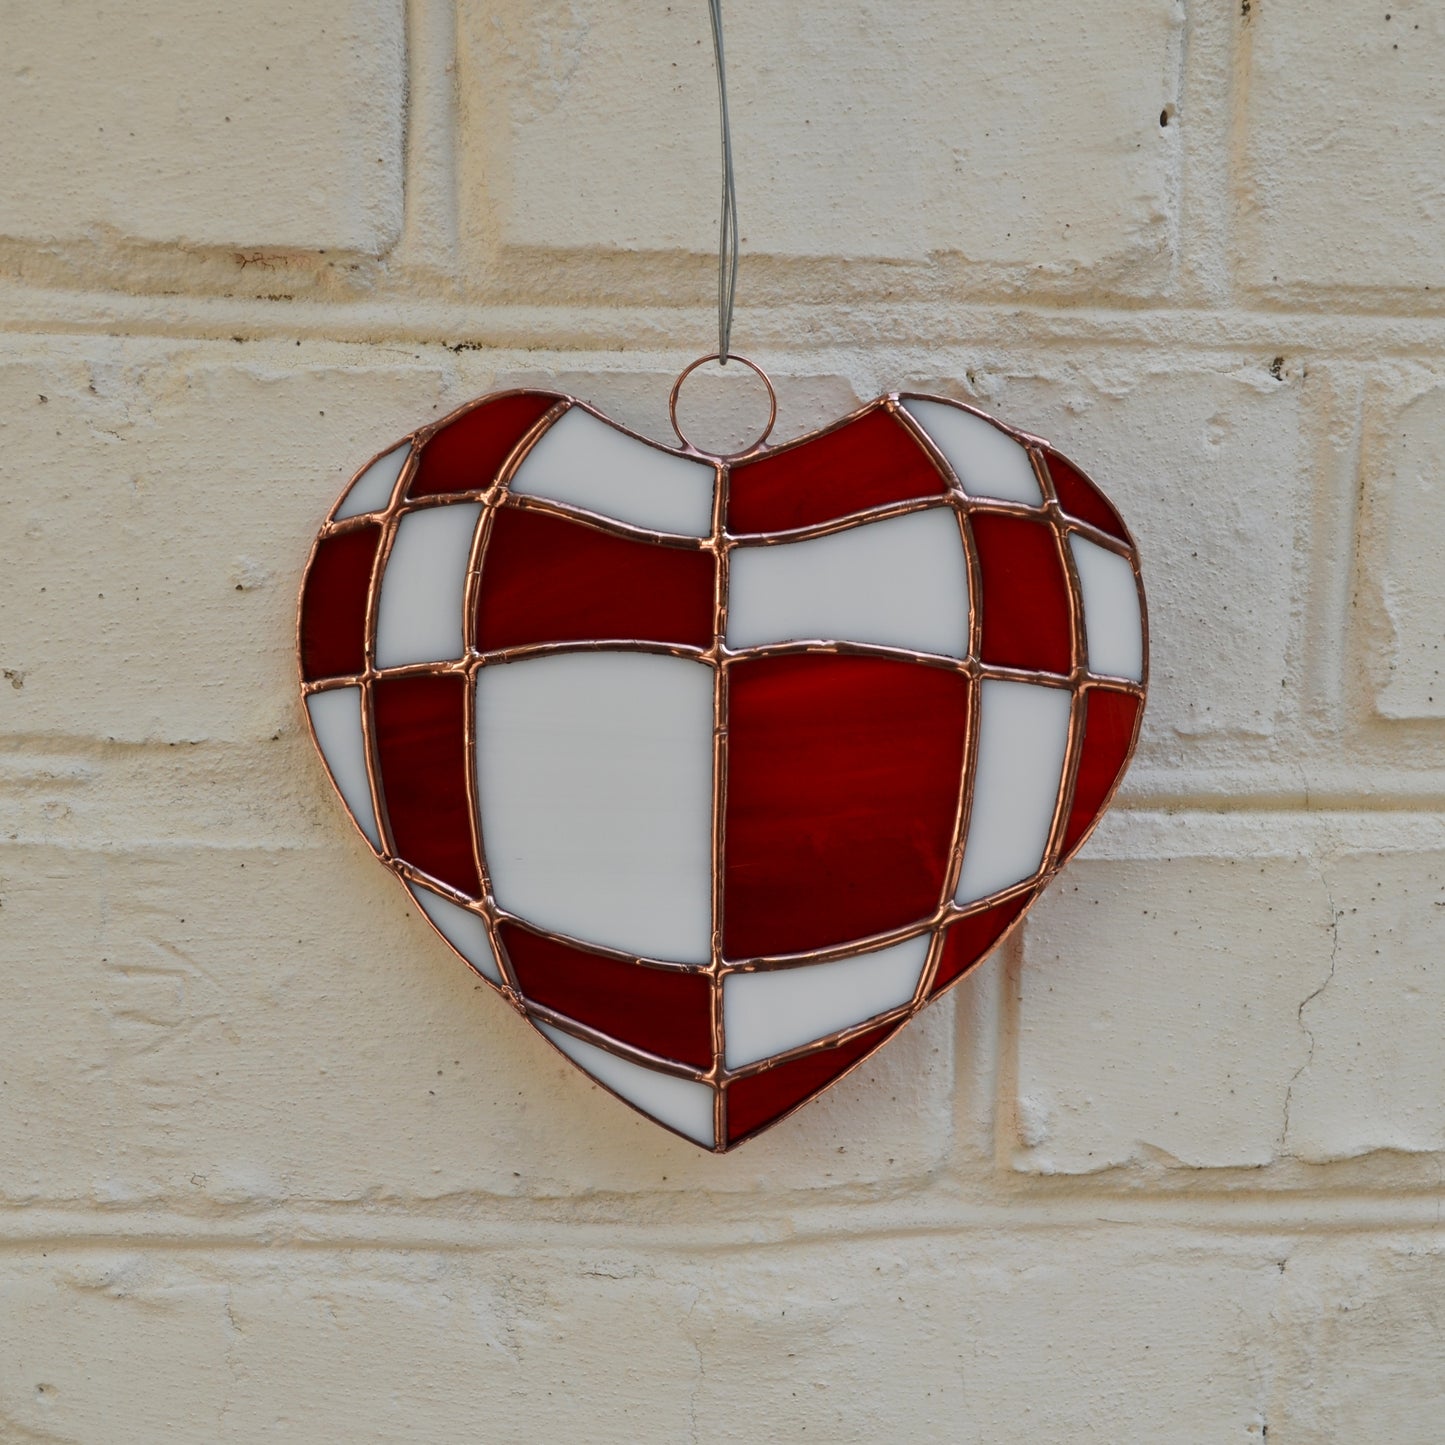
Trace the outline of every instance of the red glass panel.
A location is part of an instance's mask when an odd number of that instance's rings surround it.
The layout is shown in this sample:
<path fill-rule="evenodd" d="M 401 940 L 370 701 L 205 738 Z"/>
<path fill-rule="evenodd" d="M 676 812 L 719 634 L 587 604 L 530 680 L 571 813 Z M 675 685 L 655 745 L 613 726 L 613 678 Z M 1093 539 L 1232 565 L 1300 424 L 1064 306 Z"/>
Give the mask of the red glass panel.
<path fill-rule="evenodd" d="M 307 680 L 358 674 L 363 670 L 366 604 L 381 528 L 369 525 L 321 540 L 306 578 L 300 624 L 303 674 Z"/>
<path fill-rule="evenodd" d="M 746 660 L 730 668 L 723 938 L 730 959 L 805 951 L 899 927 L 932 914 L 937 904 L 952 843 L 970 685 L 962 674 L 917 663 L 855 656 L 797 655 Z"/>
<path fill-rule="evenodd" d="M 1116 511 L 1099 490 L 1065 459 L 1051 452 L 1047 454 L 1049 470 L 1061 508 L 1077 519 L 1088 523 L 1121 540 L 1128 541 L 1128 535 Z"/>
<path fill-rule="evenodd" d="M 622 538 L 579 523 L 512 505 L 503 505 L 495 514 L 485 556 L 477 612 L 478 647 L 488 650 L 527 644 L 579 640 L 635 639 L 709 647 L 714 631 L 714 561 L 711 553 Z"/>
<path fill-rule="evenodd" d="M 982 574 L 982 658 L 986 663 L 1065 674 L 1072 668 L 1072 639 L 1067 580 L 1054 529 L 1047 523 L 996 512 L 975 512 L 972 523 Z"/>
<path fill-rule="evenodd" d="M 410 497 L 483 489 L 492 482 L 510 452 L 532 426 L 560 397 L 544 392 L 527 392 L 486 400 L 434 435 L 423 447 L 417 472 L 409 486 Z"/>
<path fill-rule="evenodd" d="M 711 985 L 707 975 L 652 968 L 603 956 L 532 933 L 513 924 L 501 924 L 499 931 L 519 986 L 527 998 L 624 1043 L 704 1070 L 710 1067 L 713 1059 Z"/>
<path fill-rule="evenodd" d="M 959 921 L 948 928 L 930 994 L 935 996 L 947 988 L 992 950 L 1002 936 L 1033 900 L 1035 893 L 1026 893 Z"/>
<path fill-rule="evenodd" d="M 1085 729 L 1075 788 L 1062 848 L 1066 854 L 1073 849 L 1094 820 L 1126 761 L 1141 702 L 1131 694 L 1100 688 L 1089 688 L 1086 693 Z"/>
<path fill-rule="evenodd" d="M 373 685 L 376 742 L 383 794 L 398 857 L 473 898 L 479 896 L 479 877 L 472 847 L 467 789 L 468 759 L 464 733 L 465 680 L 455 676 L 421 676 L 384 679 Z"/>
<path fill-rule="evenodd" d="M 731 468 L 728 501 L 728 530 L 733 533 L 759 533 L 803 527 L 892 502 L 940 495 L 944 490 L 943 479 L 913 435 L 883 407 L 876 407 L 839 429 Z"/>
<path fill-rule="evenodd" d="M 811 1054 L 763 1072 L 737 1080 L 727 1086 L 727 1142 L 731 1145 L 814 1096 L 888 1038 L 900 1025 L 894 1022 L 859 1035 L 847 1043 Z"/>

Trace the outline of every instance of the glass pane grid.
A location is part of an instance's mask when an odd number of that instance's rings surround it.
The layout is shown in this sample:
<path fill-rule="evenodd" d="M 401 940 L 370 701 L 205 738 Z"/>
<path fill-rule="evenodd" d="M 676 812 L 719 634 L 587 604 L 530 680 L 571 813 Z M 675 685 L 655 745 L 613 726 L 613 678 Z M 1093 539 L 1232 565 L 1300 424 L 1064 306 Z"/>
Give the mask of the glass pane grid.
<path fill-rule="evenodd" d="M 414 435 L 385 510 L 328 521 L 312 553 L 299 611 L 304 694 L 355 687 L 380 858 L 404 881 L 430 889 L 481 922 L 499 968 L 491 984 L 605 1087 L 667 1127 L 720 1152 L 771 1125 L 866 1059 L 886 1038 L 996 946 L 1091 829 L 1110 799 L 1136 741 L 1146 682 L 1088 670 L 1088 626 L 1072 537 L 1127 560 L 1138 587 L 1141 634 L 1144 626 L 1137 556 L 1116 514 L 1083 475 L 1034 439 L 985 420 L 1025 452 L 1041 501 L 977 495 L 896 396 L 881 399 L 829 430 L 731 468 L 717 460 L 710 533 L 695 538 L 588 511 L 569 501 L 508 491 L 526 455 L 569 409 L 584 410 L 624 438 L 631 436 L 570 397 L 516 392 L 472 407 Z M 477 781 L 477 679 L 484 669 L 548 655 L 653 651 L 710 669 L 713 677 L 712 946 L 705 964 L 643 957 L 518 918 L 493 896 Z M 953 711 L 952 797 L 927 901 L 850 936 L 831 936 L 816 914 L 791 932 L 760 918 L 752 934 L 785 938 L 790 947 L 727 949 L 747 899 L 743 869 L 729 910 L 729 819 L 749 747 L 764 761 L 751 812 L 768 808 L 768 722 L 746 723 L 752 679 L 796 673 L 827 704 L 827 676 L 882 669 L 857 696 L 904 695 L 926 672 L 956 676 L 958 691 L 932 712 Z M 821 636 L 732 649 L 726 644 L 729 558 L 736 547 L 785 547 L 940 508 L 954 514 L 968 577 L 967 651 L 961 656 Z M 1010 684 L 1060 690 L 1070 695 L 1063 765 L 1038 864 L 1028 875 L 977 898 L 956 899 L 973 817 L 983 688 Z M 917 938 L 928 942 L 912 995 L 862 1019 L 731 1068 L 726 1063 L 725 981 L 878 954 Z M 435 507 L 477 507 L 461 596 L 460 640 L 446 657 L 380 668 L 375 657 L 381 588 L 403 518 Z M 656 1110 L 637 1098 L 636 1076 L 620 1067 L 603 1078 L 585 1064 L 589 1049 L 708 1088 L 713 1096 L 711 1138 L 700 1137 L 695 1106 L 669 1094 Z M 875 771 L 909 767 L 882 747 L 867 762 L 870 737 L 897 742 L 884 715 L 858 738 L 844 792 Z M 527 573 L 550 566 L 538 619 L 527 609 Z M 729 530 L 731 487 L 741 492 L 743 524 L 784 521 L 768 530 Z M 864 876 L 893 881 L 895 895 L 918 896 L 884 861 Z M 784 723 L 780 749 L 807 747 Z M 813 927 L 818 941 L 793 947 Z M 859 467 L 838 481 L 850 455 Z M 848 798 L 835 802 L 844 827 Z"/>

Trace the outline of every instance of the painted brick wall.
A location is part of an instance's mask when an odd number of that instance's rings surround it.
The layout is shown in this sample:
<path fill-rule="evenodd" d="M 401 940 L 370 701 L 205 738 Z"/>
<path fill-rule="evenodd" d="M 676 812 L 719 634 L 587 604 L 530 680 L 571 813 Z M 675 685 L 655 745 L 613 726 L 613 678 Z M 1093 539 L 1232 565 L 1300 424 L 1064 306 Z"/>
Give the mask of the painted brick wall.
<path fill-rule="evenodd" d="M 831 1095 L 730 1158 L 711 1158 L 643 1123 L 565 1067 L 425 930 L 346 825 L 301 725 L 291 657 L 295 589 L 312 532 L 350 470 L 394 436 L 494 385 L 545 380 L 661 436 L 671 376 L 712 341 L 716 124 L 704 7 L 573 0 L 260 0 L 245 6 L 6 4 L 0 123 L 0 1430 L 3 1441 L 898 1441 L 1437 1442 L 1445 1282 L 1445 821 L 1445 223 L 1445 15 L 1427 0 L 1060 0 L 1052 5 L 727 0 L 745 251 L 736 341 L 779 379 L 783 433 L 798 433 L 891 386 L 938 387 L 1052 438 L 1105 481 L 1140 536 L 1151 590 L 1155 688 L 1140 755 L 1116 809 L 1016 942 Z M 721 383 L 699 394 L 718 417 L 742 398 Z"/>

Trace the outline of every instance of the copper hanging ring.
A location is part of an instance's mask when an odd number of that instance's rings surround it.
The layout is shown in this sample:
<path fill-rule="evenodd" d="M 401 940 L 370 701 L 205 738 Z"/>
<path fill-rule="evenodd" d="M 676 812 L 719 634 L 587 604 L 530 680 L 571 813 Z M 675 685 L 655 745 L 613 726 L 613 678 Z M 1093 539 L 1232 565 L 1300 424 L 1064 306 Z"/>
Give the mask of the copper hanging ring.
<path fill-rule="evenodd" d="M 722 459 L 731 460 L 749 456 L 763 448 L 776 420 L 777 412 L 777 396 L 771 380 L 761 366 L 736 352 L 730 352 L 727 360 L 739 362 L 752 371 L 761 379 L 768 393 L 770 411 L 768 419 L 763 429 L 753 442 L 736 452 L 724 454 Z M 715 352 L 702 356 L 687 366 L 679 375 L 673 385 L 669 398 L 669 413 L 672 427 L 685 448 L 701 456 L 713 456 L 695 446 L 684 434 L 677 417 L 677 404 L 682 384 L 693 371 L 710 361 L 722 361 L 721 354 Z"/>

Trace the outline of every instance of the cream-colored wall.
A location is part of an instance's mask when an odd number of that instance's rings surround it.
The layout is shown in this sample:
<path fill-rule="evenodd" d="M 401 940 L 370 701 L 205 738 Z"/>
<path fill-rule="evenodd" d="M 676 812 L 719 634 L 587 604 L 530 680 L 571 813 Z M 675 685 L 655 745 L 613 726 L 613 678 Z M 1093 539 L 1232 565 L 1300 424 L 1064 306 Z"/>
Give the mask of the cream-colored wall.
<path fill-rule="evenodd" d="M 11 2 L 0 7 L 0 950 L 0 1437 L 5 1441 L 897 1441 L 1438 1442 L 1444 1284 L 1445 592 L 1439 558 L 1445 523 L 1445 13 L 1425 0 L 1056 0 L 726 3 L 745 249 L 735 343 L 773 369 L 792 434 L 896 385 L 938 387 L 1052 438 L 1104 480 L 1140 536 L 1151 591 L 1155 688 L 1141 752 L 1116 810 L 1013 945 L 832 1094 L 729 1158 L 708 1157 L 636 1118 L 568 1069 L 443 949 L 346 825 L 300 722 L 291 649 L 296 587 L 312 533 L 349 472 L 391 439 L 493 385 L 545 379 L 660 435 L 671 376 L 712 342 L 717 144 L 705 7 L 578 0 L 258 0 L 249 6 Z"/>

